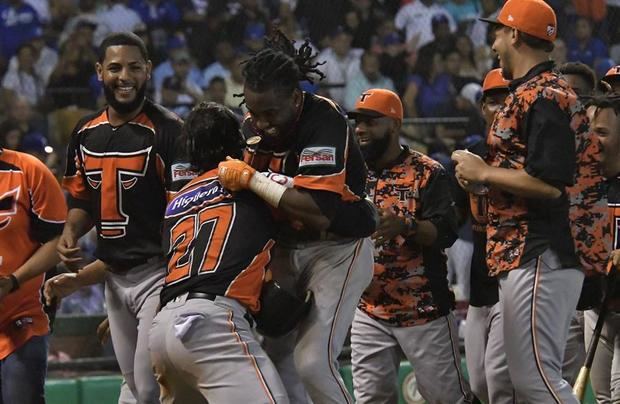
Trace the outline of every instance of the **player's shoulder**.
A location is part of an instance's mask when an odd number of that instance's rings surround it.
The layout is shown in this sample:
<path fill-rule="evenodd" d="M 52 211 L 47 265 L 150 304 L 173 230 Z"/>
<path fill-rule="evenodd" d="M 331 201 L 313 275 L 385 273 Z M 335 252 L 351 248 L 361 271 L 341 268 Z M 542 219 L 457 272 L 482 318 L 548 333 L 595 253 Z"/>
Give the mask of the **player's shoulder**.
<path fill-rule="evenodd" d="M 2 149 L 0 156 L 0 160 L 4 166 L 12 166 L 14 170 L 18 170 L 26 172 L 29 171 L 37 171 L 48 170 L 44 163 L 34 156 L 30 154 L 18 151 L 11 150 L 7 149 Z"/>
<path fill-rule="evenodd" d="M 181 127 L 183 123 L 182 119 L 176 114 L 163 106 L 159 104 L 155 103 L 148 99 L 146 99 L 143 108 L 143 112 L 146 117 L 150 120 L 156 129 L 171 127 Z"/>
<path fill-rule="evenodd" d="M 406 160 L 406 165 L 415 169 L 420 169 L 429 170 L 433 172 L 438 171 L 445 171 L 444 167 L 439 162 L 428 156 L 418 151 L 407 148 L 406 151 L 408 154 Z"/>
<path fill-rule="evenodd" d="M 93 129 L 101 125 L 105 125 L 109 123 L 107 115 L 106 108 L 102 108 L 97 111 L 85 115 L 80 119 L 79 119 L 75 126 L 74 135 L 79 134 L 86 130 Z"/>
<path fill-rule="evenodd" d="M 329 98 L 311 93 L 304 93 L 304 114 L 306 119 L 318 123 L 323 123 L 332 120 L 346 123 L 346 116 L 344 111 L 341 106 Z"/>

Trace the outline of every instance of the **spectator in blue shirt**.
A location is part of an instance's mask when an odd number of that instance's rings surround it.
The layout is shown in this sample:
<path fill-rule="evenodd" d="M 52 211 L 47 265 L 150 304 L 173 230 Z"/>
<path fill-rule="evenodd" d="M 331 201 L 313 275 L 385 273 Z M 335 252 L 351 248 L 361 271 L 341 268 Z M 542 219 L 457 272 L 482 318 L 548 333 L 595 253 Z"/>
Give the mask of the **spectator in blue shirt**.
<path fill-rule="evenodd" d="M 129 6 L 140 15 L 142 21 L 146 24 L 148 28 L 163 28 L 174 29 L 180 23 L 182 16 L 181 11 L 175 2 L 170 0 L 132 0 Z"/>
<path fill-rule="evenodd" d="M 417 61 L 414 74 L 409 77 L 408 84 L 403 99 L 405 108 L 408 117 L 426 117 L 443 116 L 446 112 L 450 110 L 456 92 L 453 83 L 451 75 L 446 74 L 443 57 L 440 53 L 419 54 Z"/>
<path fill-rule="evenodd" d="M 0 2 L 0 50 L 4 59 L 7 60 L 14 55 L 19 47 L 29 41 L 36 36 L 38 30 L 42 29 L 41 23 L 39 17 L 34 8 L 21 0 L 10 0 L 5 2 Z"/>
<path fill-rule="evenodd" d="M 593 67 L 597 59 L 606 58 L 608 57 L 608 49 L 604 42 L 600 39 L 592 36 L 592 24 L 590 20 L 584 17 L 580 17 L 576 22 L 575 27 L 575 33 L 573 38 L 567 42 L 568 54 L 568 60 L 572 62 L 581 62 L 591 67 Z"/>

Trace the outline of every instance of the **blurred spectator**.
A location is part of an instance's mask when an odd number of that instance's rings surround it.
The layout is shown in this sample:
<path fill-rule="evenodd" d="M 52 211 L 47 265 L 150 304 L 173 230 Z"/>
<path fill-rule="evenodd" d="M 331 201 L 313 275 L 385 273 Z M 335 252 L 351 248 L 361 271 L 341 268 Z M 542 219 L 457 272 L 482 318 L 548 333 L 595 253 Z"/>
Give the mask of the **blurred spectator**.
<path fill-rule="evenodd" d="M 582 17 L 584 17 L 596 23 L 600 23 L 605 19 L 607 12 L 607 0 L 572 0 L 573 5 L 575 9 L 576 14 Z"/>
<path fill-rule="evenodd" d="M 396 32 L 392 32 L 382 38 L 381 44 L 382 46 L 382 51 L 380 55 L 380 68 L 381 72 L 392 80 L 398 94 L 402 94 L 404 90 L 407 73 L 407 68 L 405 47 L 400 35 Z"/>
<path fill-rule="evenodd" d="M 205 97 L 207 101 L 211 101 L 220 104 L 225 105 L 226 95 L 227 93 L 226 82 L 224 78 L 219 76 L 214 76 L 210 81 L 206 91 Z"/>
<path fill-rule="evenodd" d="M 456 31 L 456 25 L 451 15 L 443 6 L 436 4 L 435 0 L 415 0 L 413 2 L 403 5 L 395 17 L 395 24 L 396 28 L 405 32 L 409 48 L 416 50 L 425 45 L 433 40 L 432 23 L 432 18 L 438 14 L 442 14 L 446 16 L 449 22 L 450 32 Z"/>
<path fill-rule="evenodd" d="M 34 70 L 42 81 L 44 86 L 47 85 L 50 76 L 58 61 L 58 53 L 47 45 L 44 38 L 42 30 L 37 30 L 36 36 L 31 39 L 29 43 L 33 46 L 35 60 L 34 65 Z M 17 68 L 18 62 L 17 54 L 9 60 L 9 70 Z"/>
<path fill-rule="evenodd" d="M 356 48 L 367 49 L 371 47 L 371 41 L 380 22 L 380 17 L 377 12 L 375 5 L 372 0 L 350 0 L 348 10 L 345 12 L 344 23 L 347 28 L 353 34 L 352 47 Z"/>
<path fill-rule="evenodd" d="M 226 95 L 224 101 L 224 105 L 232 109 L 235 113 L 242 115 L 246 112 L 241 105 L 242 101 L 242 97 L 235 97 L 235 96 L 243 93 L 244 78 L 242 73 L 243 67 L 242 63 L 248 56 L 243 54 L 237 54 L 231 65 L 230 76 L 225 79 Z"/>
<path fill-rule="evenodd" d="M 189 73 L 193 63 L 187 50 L 180 50 L 173 53 L 171 57 L 173 71 L 173 75 L 166 77 L 162 84 L 161 92 L 157 94 L 155 100 L 171 110 L 183 118 L 188 114 L 192 107 L 203 99 L 204 95 L 199 84 L 191 80 Z"/>
<path fill-rule="evenodd" d="M 28 101 L 23 95 L 17 95 L 12 98 L 8 108 L 8 113 L 5 120 L 0 124 L 0 128 L 8 126 L 17 126 L 24 137 L 25 136 L 34 133 L 42 133 L 46 134 L 45 123 L 38 119 L 37 115 Z M 0 129 L 0 133 L 6 132 L 4 130 Z"/>
<path fill-rule="evenodd" d="M 478 5 L 476 0 L 449 0 L 444 5 L 445 8 L 450 14 L 456 23 L 459 29 L 466 30 L 478 19 Z"/>
<path fill-rule="evenodd" d="M 138 14 L 127 6 L 129 0 L 106 0 L 107 6 L 97 12 L 98 27 L 95 33 L 95 45 L 98 46 L 108 34 L 115 32 L 132 32 L 143 22 Z"/>
<path fill-rule="evenodd" d="M 474 76 L 469 76 L 464 74 L 461 69 L 464 62 L 462 56 L 456 49 L 443 55 L 444 64 L 444 70 L 451 78 L 452 85 L 457 93 L 466 85 L 470 83 L 479 83 L 480 79 Z"/>
<path fill-rule="evenodd" d="M 90 85 L 90 80 L 94 73 L 93 67 L 96 60 L 92 47 L 88 45 L 91 40 L 86 36 L 82 36 L 76 35 L 64 43 L 61 49 L 61 53 L 60 58 L 51 76 L 47 87 L 46 96 L 50 109 L 57 109 L 72 106 L 89 109 L 95 109 L 97 94 L 93 94 Z M 89 30 L 92 36 L 92 27 Z M 80 24 L 88 24 L 86 21 Z M 80 31 L 79 25 L 77 30 Z"/>
<path fill-rule="evenodd" d="M 40 22 L 44 24 L 48 24 L 51 18 L 50 5 L 50 0 L 24 0 L 24 4 L 25 3 L 31 6 L 36 12 L 39 18 Z"/>
<path fill-rule="evenodd" d="M 295 9 L 295 14 L 301 27 L 308 35 L 313 43 L 320 48 L 329 47 L 330 39 L 330 35 L 332 35 L 334 27 L 342 26 L 344 23 L 344 17 L 348 1 L 346 0 L 298 0 Z"/>
<path fill-rule="evenodd" d="M 565 64 L 568 60 L 568 52 L 566 44 L 561 38 L 557 38 L 554 44 L 554 48 L 550 54 L 550 59 L 554 61 L 556 65 Z"/>
<path fill-rule="evenodd" d="M 53 147 L 49 145 L 46 137 L 39 133 L 32 133 L 23 137 L 19 147 L 19 151 L 30 154 L 36 157 L 46 165 L 57 179 L 60 175 L 60 161 L 58 156 Z"/>
<path fill-rule="evenodd" d="M 468 32 L 475 48 L 487 45 L 487 36 L 489 24 L 480 20 L 476 19 Z M 481 7 L 478 18 L 482 18 L 495 19 L 499 12 L 499 0 L 480 0 Z"/>
<path fill-rule="evenodd" d="M 403 101 L 407 117 L 421 117 L 444 116 L 446 112 L 450 110 L 455 92 L 454 86 L 452 82 L 452 77 L 444 71 L 444 62 L 441 54 L 436 53 L 429 59 L 418 58 L 415 70 L 417 72 L 410 77 L 407 88 L 403 97 Z"/>
<path fill-rule="evenodd" d="M 352 38 L 352 34 L 345 28 L 340 26 L 331 34 L 329 42 L 330 46 L 324 49 L 317 57 L 317 61 L 326 63 L 318 67 L 325 75 L 325 79 L 321 81 L 321 86 L 325 86 L 326 90 L 325 93 L 337 103 L 343 106 L 345 94 L 344 89 L 347 79 L 357 73 L 360 67 L 360 60 L 363 50 L 356 48 L 351 48 Z"/>
<path fill-rule="evenodd" d="M 34 107 L 38 106 L 45 92 L 45 86 L 43 80 L 38 74 L 35 69 L 35 58 L 36 50 L 31 44 L 27 43 L 21 45 L 17 52 L 17 63 L 9 68 L 2 81 L 3 93 L 10 98 L 11 94 L 16 95 L 18 94 L 22 96 Z"/>
<path fill-rule="evenodd" d="M 15 150 L 19 150 L 23 136 L 23 133 L 17 123 L 9 120 L 4 122 L 0 125 L 0 144 L 2 144 L 8 149 Z"/>
<path fill-rule="evenodd" d="M 29 41 L 37 35 L 38 30 L 42 30 L 42 25 L 38 15 L 33 7 L 21 0 L 9 0 L 0 2 L 0 50 L 5 61 L 17 53 L 18 48 Z"/>
<path fill-rule="evenodd" d="M 367 51 L 361 56 L 360 71 L 354 75 L 348 78 L 345 90 L 345 98 L 343 106 L 347 111 L 353 111 L 361 93 L 372 88 L 380 88 L 395 91 L 394 85 L 391 79 L 381 75 L 379 57 L 375 54 Z"/>
<path fill-rule="evenodd" d="M 617 22 L 620 21 L 620 0 L 607 0 L 607 10 L 608 16 L 607 20 L 608 32 L 608 40 L 610 44 L 616 44 L 620 43 L 620 24 Z"/>
<path fill-rule="evenodd" d="M 473 44 L 470 38 L 466 35 L 459 35 L 456 39 L 456 50 L 460 56 L 459 75 L 465 77 L 471 77 L 475 78 L 479 81 L 481 81 L 483 76 L 484 71 L 478 66 L 474 52 Z"/>
<path fill-rule="evenodd" d="M 93 33 L 99 23 L 97 15 L 97 0 L 81 0 L 78 2 L 79 10 L 78 14 L 68 20 L 58 39 L 59 44 L 62 45 L 69 37 L 75 33 L 76 27 L 80 24 L 90 24 L 93 28 Z M 92 45 L 95 46 L 94 36 Z"/>
<path fill-rule="evenodd" d="M 246 35 L 246 28 L 250 25 L 262 24 L 263 28 L 267 26 L 269 21 L 267 10 L 262 5 L 261 0 L 238 0 L 235 12 L 227 22 L 226 25 L 226 31 L 228 39 L 232 42 L 234 47 L 239 48 L 243 45 L 243 41 Z"/>
<path fill-rule="evenodd" d="M 247 25 L 244 33 L 243 44 L 243 53 L 252 53 L 257 52 L 263 48 L 264 44 L 266 31 L 264 23 L 258 23 L 254 22 Z"/>
<path fill-rule="evenodd" d="M 214 51 L 218 42 L 222 40 L 228 40 L 225 27 L 228 16 L 228 11 L 225 3 L 221 0 L 181 0 L 178 3 L 182 13 L 182 21 L 181 25 L 188 41 L 188 47 L 198 66 L 202 69 L 214 61 Z"/>
<path fill-rule="evenodd" d="M 215 61 L 204 69 L 203 76 L 203 83 L 210 83 L 213 78 L 216 77 L 226 78 L 230 76 L 230 70 L 235 59 L 235 52 L 230 42 L 226 40 L 220 42 L 216 45 L 215 54 Z"/>
<path fill-rule="evenodd" d="M 172 59 L 176 53 L 181 53 L 186 54 L 190 52 L 186 45 L 185 37 L 180 33 L 176 33 L 169 38 L 167 48 L 169 57 L 153 69 L 152 79 L 155 94 L 160 92 L 165 78 L 174 75 L 174 70 L 172 64 Z M 197 84 L 201 87 L 203 84 L 201 71 L 193 63 L 190 67 L 189 76 L 190 81 Z"/>
<path fill-rule="evenodd" d="M 608 58 L 608 49 L 602 40 L 592 36 L 592 22 L 583 16 L 577 19 L 575 26 L 574 37 L 569 40 L 567 44 L 568 56 L 568 61 L 579 61 L 593 67 L 596 60 L 600 58 Z"/>
<path fill-rule="evenodd" d="M 182 17 L 181 11 L 176 3 L 171 0 L 131 0 L 128 6 L 138 14 L 145 25 L 147 29 L 152 47 L 159 53 L 166 47 L 168 34 L 177 29 Z M 136 27 L 132 30 L 135 31 Z"/>
<path fill-rule="evenodd" d="M 428 57 L 436 53 L 445 54 L 455 49 L 456 36 L 451 33 L 450 28 L 450 22 L 448 18 L 445 14 L 436 14 L 431 19 L 431 23 L 433 36 L 433 40 L 425 45 L 419 48 L 420 57 Z"/>

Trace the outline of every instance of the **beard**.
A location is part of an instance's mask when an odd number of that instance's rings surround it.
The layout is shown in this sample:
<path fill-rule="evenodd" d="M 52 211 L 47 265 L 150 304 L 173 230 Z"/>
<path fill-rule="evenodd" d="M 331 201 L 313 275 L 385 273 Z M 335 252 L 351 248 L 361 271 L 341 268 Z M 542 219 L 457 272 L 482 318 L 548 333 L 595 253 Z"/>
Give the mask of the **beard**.
<path fill-rule="evenodd" d="M 375 162 L 384 155 L 389 145 L 390 137 L 386 134 L 383 138 L 375 140 L 369 141 L 366 145 L 360 146 L 361 151 L 366 162 L 369 163 L 373 163 Z"/>
<path fill-rule="evenodd" d="M 131 101 L 127 102 L 121 102 L 117 100 L 114 94 L 114 87 L 107 85 L 104 82 L 103 88 L 105 97 L 107 104 L 111 107 L 118 113 L 122 115 L 130 113 L 134 111 L 139 108 L 143 101 L 145 97 L 146 91 L 146 81 L 142 86 L 138 88 L 136 94 L 135 98 Z"/>

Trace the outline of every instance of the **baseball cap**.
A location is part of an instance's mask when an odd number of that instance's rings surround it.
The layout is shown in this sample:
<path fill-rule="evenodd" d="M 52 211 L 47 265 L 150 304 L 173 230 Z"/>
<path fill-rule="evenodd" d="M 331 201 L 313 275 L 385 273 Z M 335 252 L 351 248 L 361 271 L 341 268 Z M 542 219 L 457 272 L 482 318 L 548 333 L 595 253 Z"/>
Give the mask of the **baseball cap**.
<path fill-rule="evenodd" d="M 510 82 L 503 77 L 500 67 L 489 71 L 485 77 L 483 82 L 482 89 L 483 93 L 491 90 L 500 89 L 508 89 L 509 84 Z"/>
<path fill-rule="evenodd" d="M 611 67 L 606 73 L 603 78 L 604 79 L 609 77 L 620 76 L 620 65 L 616 65 L 616 66 Z"/>
<path fill-rule="evenodd" d="M 364 91 L 359 97 L 354 110 L 348 113 L 348 116 L 353 119 L 357 116 L 361 115 L 376 118 L 386 116 L 394 119 L 403 120 L 403 108 L 401 100 L 397 94 L 387 89 L 375 89 L 377 88 Z"/>
<path fill-rule="evenodd" d="M 555 13 L 551 7 L 542 0 L 508 0 L 503 6 L 495 20 L 486 18 L 478 18 L 485 22 L 507 26 L 546 41 L 553 42 L 557 36 L 557 19 Z"/>

